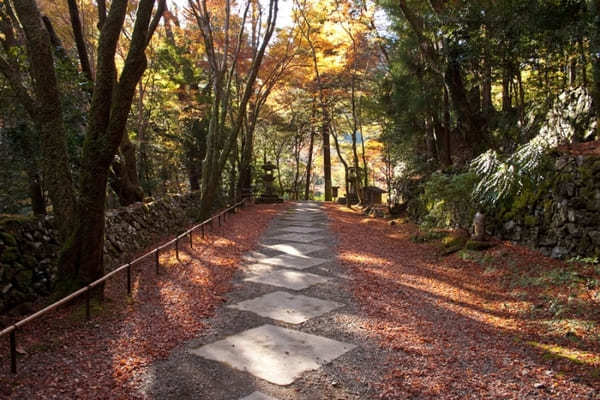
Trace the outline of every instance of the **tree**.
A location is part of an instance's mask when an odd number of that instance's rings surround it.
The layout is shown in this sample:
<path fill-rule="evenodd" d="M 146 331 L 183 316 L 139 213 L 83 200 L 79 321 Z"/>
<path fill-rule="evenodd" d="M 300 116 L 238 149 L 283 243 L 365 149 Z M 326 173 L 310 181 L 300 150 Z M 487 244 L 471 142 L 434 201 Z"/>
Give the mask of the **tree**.
<path fill-rule="evenodd" d="M 319 4 L 310 3 L 310 7 L 306 0 L 295 0 L 295 12 L 296 24 L 307 44 L 309 48 L 315 79 L 317 96 L 321 110 L 321 136 L 323 151 L 325 188 L 325 201 L 332 201 L 332 195 L 331 166 L 330 143 L 330 116 L 328 112 L 328 107 L 325 90 L 325 83 L 322 77 L 322 72 L 319 60 L 318 51 L 324 52 L 326 49 L 317 49 L 318 43 L 324 42 L 321 30 L 323 25 L 317 21 L 323 21 L 322 15 L 327 12 L 327 5 L 322 2 Z M 310 162 L 307 171 L 307 190 L 310 180 Z M 320 7 L 319 13 L 316 7 Z"/>
<path fill-rule="evenodd" d="M 189 0 L 190 9 L 194 16 L 201 32 L 212 82 L 212 101 L 210 111 L 206 156 L 203 164 L 201 216 L 206 216 L 210 213 L 220 186 L 223 171 L 236 142 L 246 116 L 247 106 L 253 92 L 253 88 L 268 44 L 274 31 L 278 9 L 278 0 L 270 0 L 262 38 L 257 39 L 257 51 L 253 52 L 250 58 L 250 65 L 240 99 L 237 116 L 232 119 L 231 126 L 227 129 L 227 118 L 230 114 L 231 89 L 236 75 L 235 73 L 243 45 L 246 21 L 250 7 L 262 8 L 259 2 L 248 0 L 243 7 L 240 20 L 234 21 L 231 10 L 232 4 L 231 0 L 225 0 L 224 8 L 209 7 L 206 0 Z M 217 42 L 222 38 L 216 35 L 217 30 L 223 35 L 222 43 Z M 224 13 L 217 17 L 218 12 Z M 219 25 L 221 20 L 224 25 Z"/>
<path fill-rule="evenodd" d="M 78 198 L 71 177 L 65 141 L 65 131 L 53 55 L 48 31 L 43 27 L 40 12 L 34 0 L 24 0 L 3 4 L 5 12 L 3 22 L 10 25 L 6 28 L 10 34 L 18 27 L 16 18 L 10 17 L 9 7 L 13 6 L 24 33 L 33 91 L 29 94 L 19 73 L 17 60 L 10 58 L 0 60 L 0 70 L 10 82 L 14 91 L 40 131 L 42 152 L 42 168 L 64 242 L 60 263 L 63 274 L 82 282 L 89 282 L 103 275 L 104 212 L 108 171 L 122 139 L 136 86 L 146 67 L 145 50 L 164 10 L 165 0 L 159 1 L 157 9 L 153 16 L 154 0 L 139 0 L 134 27 L 124 65 L 119 77 L 115 61 L 115 53 L 127 11 L 128 2 L 124 0 L 113 0 L 108 14 L 104 14 L 103 1 L 99 3 L 101 31 L 98 43 L 98 57 L 95 83 L 89 113 L 89 121 L 83 150 Z M 6 46 L 10 48 L 13 34 L 4 38 Z"/>
<path fill-rule="evenodd" d="M 297 38 L 293 36 L 293 30 L 286 32 L 281 32 L 277 40 L 271 47 L 263 62 L 259 71 L 260 83 L 254 87 L 254 92 L 249 102 L 249 111 L 244 119 L 243 133 L 241 143 L 241 153 L 239 171 L 238 191 L 240 194 L 243 189 L 251 187 L 251 164 L 253 156 L 253 152 L 254 134 L 261 110 L 267 101 L 273 89 L 286 73 L 287 73 L 294 67 L 292 63 L 296 55 Z M 255 52 L 257 48 L 256 38 L 257 25 L 260 21 L 256 18 L 253 18 L 252 29 L 252 48 Z"/>

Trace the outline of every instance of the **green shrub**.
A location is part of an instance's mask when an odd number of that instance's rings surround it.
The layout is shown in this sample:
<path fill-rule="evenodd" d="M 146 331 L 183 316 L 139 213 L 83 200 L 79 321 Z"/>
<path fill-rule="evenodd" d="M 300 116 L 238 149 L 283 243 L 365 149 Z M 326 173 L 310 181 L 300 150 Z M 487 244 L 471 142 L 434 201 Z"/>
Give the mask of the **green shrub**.
<path fill-rule="evenodd" d="M 486 250 L 494 246 L 491 242 L 473 240 L 468 240 L 465 245 L 465 249 L 475 251 L 479 251 Z"/>
<path fill-rule="evenodd" d="M 468 239 L 466 236 L 448 235 L 450 236 L 445 237 L 442 241 L 441 255 L 449 255 L 457 252 L 463 249 Z"/>
<path fill-rule="evenodd" d="M 443 238 L 447 235 L 445 232 L 431 231 L 423 231 L 425 232 L 420 232 L 412 236 L 411 239 L 414 243 L 425 243 L 429 242 L 436 241 Z"/>
<path fill-rule="evenodd" d="M 454 228 L 456 227 L 467 228 L 471 225 L 476 209 L 472 196 L 473 190 L 478 181 L 477 176 L 471 172 L 461 173 L 452 175 L 436 172 L 424 183 L 424 190 L 420 197 L 420 202 L 422 203 L 425 214 L 423 218 L 423 223 L 427 226 L 433 226 L 447 228 Z"/>

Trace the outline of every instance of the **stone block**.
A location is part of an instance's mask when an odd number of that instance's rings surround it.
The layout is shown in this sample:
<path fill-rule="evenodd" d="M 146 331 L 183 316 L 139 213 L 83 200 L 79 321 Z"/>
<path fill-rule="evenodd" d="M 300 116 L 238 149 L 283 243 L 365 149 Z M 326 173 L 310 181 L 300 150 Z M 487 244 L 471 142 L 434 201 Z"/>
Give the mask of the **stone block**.
<path fill-rule="evenodd" d="M 208 359 L 223 363 L 233 368 L 247 372 L 259 378 L 277 385 L 290 385 L 305 372 L 317 369 L 321 366 L 332 361 L 356 347 L 356 346 L 323 337 L 271 325 L 264 325 L 228 337 L 222 340 L 191 350 L 192 354 Z"/>
<path fill-rule="evenodd" d="M 319 275 L 298 271 L 283 269 L 279 269 L 277 270 L 267 271 L 263 273 L 259 273 L 243 280 L 248 281 L 295 290 L 302 290 L 316 284 L 326 283 L 329 279 Z"/>

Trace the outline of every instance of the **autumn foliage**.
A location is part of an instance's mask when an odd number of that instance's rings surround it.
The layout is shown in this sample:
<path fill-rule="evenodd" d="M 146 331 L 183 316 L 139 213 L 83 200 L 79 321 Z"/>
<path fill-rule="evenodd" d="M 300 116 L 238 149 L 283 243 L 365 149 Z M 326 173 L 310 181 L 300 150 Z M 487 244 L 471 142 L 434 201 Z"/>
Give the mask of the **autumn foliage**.
<path fill-rule="evenodd" d="M 381 379 L 381 397 L 387 399 L 410 398 L 557 398 L 561 399 L 592 398 L 598 394 L 600 359 L 600 347 L 597 340 L 598 330 L 586 331 L 574 324 L 566 329 L 555 323 L 552 311 L 544 312 L 549 297 L 559 304 L 566 299 L 569 289 L 563 285 L 550 285 L 546 288 L 522 285 L 518 279 L 529 274 L 534 270 L 547 272 L 564 264 L 518 246 L 502 244 L 482 255 L 490 260 L 487 264 L 457 256 L 440 257 L 434 245 L 413 243 L 410 239 L 416 228 L 408 224 L 390 226 L 383 220 L 375 220 L 339 206 L 329 205 L 327 209 L 331 227 L 338 235 L 338 259 L 353 274 L 350 287 L 370 318 L 366 331 L 393 352 L 388 374 Z M 599 321 L 598 304 L 582 292 L 580 301 L 568 300 L 574 307 L 566 307 L 561 318 L 572 321 Z"/>
<path fill-rule="evenodd" d="M 0 352 L 0 397 L 7 396 L 14 398 L 107 398 L 137 398 L 135 387 L 144 369 L 154 361 L 167 357 L 173 348 L 196 335 L 206 327 L 207 319 L 223 301 L 222 295 L 229 289 L 231 278 L 240 265 L 241 255 L 253 248 L 269 222 L 284 205 L 255 206 L 229 218 L 223 228 L 216 227 L 202 240 L 199 230 L 194 238 L 194 249 L 182 245 L 179 261 L 175 257 L 175 251 L 172 247 L 161 256 L 161 274 L 156 276 L 152 258 L 135 266 L 131 298 L 127 296 L 125 276 L 118 276 L 110 280 L 105 290 L 104 302 L 93 301 L 92 321 L 85 322 L 84 303 L 77 303 L 52 313 L 19 331 L 19 375 L 9 374 L 9 353 L 7 343 L 3 343 Z"/>

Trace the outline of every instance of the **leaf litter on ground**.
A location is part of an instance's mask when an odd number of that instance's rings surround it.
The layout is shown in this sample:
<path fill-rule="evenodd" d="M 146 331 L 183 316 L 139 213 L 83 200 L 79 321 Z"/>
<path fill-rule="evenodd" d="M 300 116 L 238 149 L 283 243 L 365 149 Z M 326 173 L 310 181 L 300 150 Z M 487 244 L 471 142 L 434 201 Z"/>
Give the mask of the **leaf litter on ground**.
<path fill-rule="evenodd" d="M 434 245 L 416 243 L 412 240 L 417 230 L 416 226 L 406 223 L 392 226 L 382 219 L 367 218 L 358 212 L 339 205 L 326 205 L 331 228 L 338 237 L 338 259 L 354 276 L 347 283 L 369 318 L 365 331 L 395 353 L 389 361 L 389 372 L 378 382 L 382 399 L 461 399 L 465 398 L 482 399 L 585 399 L 600 398 L 600 306 L 591 292 L 600 288 L 592 286 L 598 270 L 590 266 L 580 266 L 580 274 L 586 277 L 580 282 L 569 282 L 567 274 L 556 271 L 572 271 L 573 267 L 563 262 L 547 258 L 536 252 L 510 243 L 504 243 L 484 252 L 458 253 L 442 258 Z M 535 277 L 540 279 L 528 281 L 522 277 Z"/>
<path fill-rule="evenodd" d="M 230 280 L 240 264 L 242 255 L 255 247 L 260 236 L 274 216 L 284 209 L 285 205 L 255 205 L 229 217 L 223 227 L 208 228 L 206 238 L 202 239 L 200 232 L 194 235 L 192 250 L 187 243 L 180 248 L 180 260 L 176 260 L 174 247 L 162 252 L 161 259 L 161 274 L 156 276 L 152 257 L 135 265 L 132 280 L 132 297 L 127 296 L 125 276 L 116 276 L 108 281 L 104 293 L 104 301 L 92 301 L 92 321 L 85 322 L 85 306 L 83 301 L 61 308 L 20 329 L 17 334 L 19 359 L 17 376 L 10 373 L 9 347 L 7 341 L 0 346 L 0 398 L 31 399 L 71 398 L 90 399 L 129 399 L 142 398 L 134 389 L 143 369 L 155 361 L 167 357 L 174 347 L 200 333 L 205 327 L 205 321 L 224 300 L 223 296 L 230 288 Z"/>

